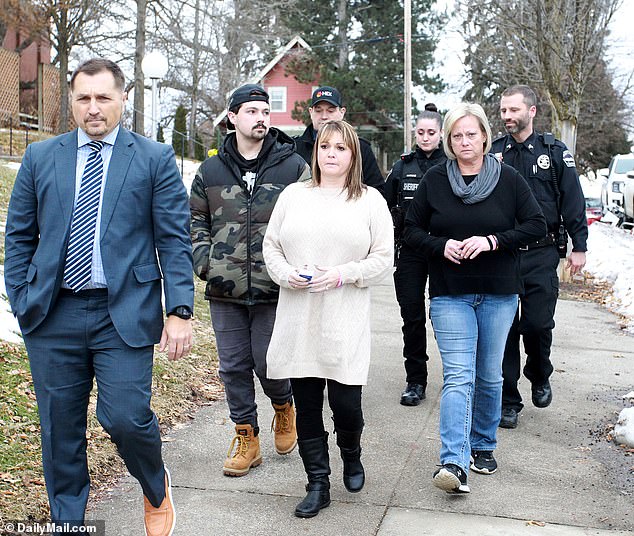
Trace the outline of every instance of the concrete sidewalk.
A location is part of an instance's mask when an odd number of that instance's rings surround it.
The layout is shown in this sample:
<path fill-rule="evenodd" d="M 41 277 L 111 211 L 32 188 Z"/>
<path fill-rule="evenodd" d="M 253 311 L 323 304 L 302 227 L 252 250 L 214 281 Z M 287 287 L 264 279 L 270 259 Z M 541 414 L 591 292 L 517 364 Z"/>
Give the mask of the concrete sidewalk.
<path fill-rule="evenodd" d="M 615 421 L 613 412 L 622 408 L 621 396 L 632 389 L 634 362 L 634 340 L 620 332 L 612 315 L 593 303 L 559 301 L 553 353 L 556 371 L 552 379 L 554 402 L 548 409 L 535 409 L 530 402 L 530 386 L 525 379 L 520 383 L 526 404 L 517 430 L 499 430 L 496 457 L 501 469 L 492 476 L 469 474 L 470 495 L 453 496 L 434 488 L 430 479 L 438 461 L 439 444 L 438 423 L 441 382 L 441 364 L 431 329 L 429 334 L 430 376 L 426 400 L 417 408 L 402 407 L 398 402 L 404 383 L 399 314 L 391 284 L 373 288 L 373 354 L 369 385 L 364 390 L 365 433 L 362 440 L 367 479 L 364 489 L 358 494 L 347 493 L 341 480 L 341 463 L 334 437 L 330 436 L 332 504 L 313 519 L 303 520 L 292 515 L 296 504 L 304 495 L 305 475 L 297 451 L 284 457 L 275 454 L 269 424 L 273 416 L 272 408 L 259 390 L 261 441 L 264 463 L 242 478 L 223 477 L 221 466 L 234 431 L 224 400 L 199 411 L 191 425 L 172 432 L 163 450 L 173 478 L 177 520 L 175 535 L 317 535 L 321 536 L 358 535 L 398 536 L 413 535 L 622 535 L 634 533 L 634 484 L 624 468 L 614 469 L 614 463 L 633 465 L 632 459 L 610 451 L 611 445 L 589 433 L 600 428 L 606 416 Z M 141 488 L 129 477 L 87 515 L 92 519 L 105 519 L 108 536 L 143 535 Z"/>

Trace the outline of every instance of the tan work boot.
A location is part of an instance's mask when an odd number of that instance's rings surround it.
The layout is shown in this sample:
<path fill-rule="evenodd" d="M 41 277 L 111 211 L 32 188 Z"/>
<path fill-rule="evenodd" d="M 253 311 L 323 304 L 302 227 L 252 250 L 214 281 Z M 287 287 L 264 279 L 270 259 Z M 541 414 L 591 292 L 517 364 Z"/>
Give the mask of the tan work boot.
<path fill-rule="evenodd" d="M 271 427 L 274 433 L 275 448 L 278 454 L 284 455 L 292 452 L 297 444 L 297 437 L 294 406 L 289 402 L 281 405 L 272 403 L 275 412 Z"/>
<path fill-rule="evenodd" d="M 224 474 L 228 476 L 243 476 L 247 474 L 252 467 L 256 467 L 262 463 L 262 459 L 260 451 L 259 437 L 254 435 L 254 429 L 250 424 L 235 425 L 236 434 L 231 442 L 223 468 Z"/>

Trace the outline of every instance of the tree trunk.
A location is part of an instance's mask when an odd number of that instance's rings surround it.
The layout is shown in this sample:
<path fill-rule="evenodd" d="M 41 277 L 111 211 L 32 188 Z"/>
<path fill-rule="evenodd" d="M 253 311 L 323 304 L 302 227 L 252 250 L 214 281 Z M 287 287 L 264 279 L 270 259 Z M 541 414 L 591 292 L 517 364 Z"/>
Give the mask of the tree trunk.
<path fill-rule="evenodd" d="M 571 120 L 563 120 L 560 126 L 561 130 L 560 134 L 560 138 L 566 145 L 572 154 L 574 155 L 576 151 L 576 145 L 577 127 L 575 122 Z"/>
<path fill-rule="evenodd" d="M 337 65 L 339 69 L 344 69 L 347 64 L 349 55 L 348 36 L 348 25 L 347 2 L 346 0 L 339 0 L 338 13 L 338 40 L 340 44 L 339 51 L 339 56 Z"/>
<path fill-rule="evenodd" d="M 198 98 L 200 74 L 199 75 L 200 53 L 200 49 L 195 45 L 193 51 L 192 76 L 192 87 L 191 91 L 190 104 L 188 148 L 188 154 L 190 158 L 195 158 L 195 147 L 197 127 L 197 114 Z M 194 33 L 193 44 L 199 43 L 200 29 L 200 0 L 196 0 L 195 4 L 194 25 Z"/>
<path fill-rule="evenodd" d="M 135 40 L 134 73 L 134 99 L 133 122 L 133 131 L 141 135 L 145 135 L 144 126 L 144 75 L 142 69 L 142 61 L 145 54 L 145 28 L 147 0 L 136 0 L 137 8 L 137 18 Z"/>
<path fill-rule="evenodd" d="M 70 51 L 70 46 L 68 37 L 68 11 L 61 8 L 56 22 L 57 28 L 57 52 L 59 60 L 60 103 L 60 114 L 59 133 L 66 133 L 69 129 L 69 87 L 67 79 L 68 67 L 68 62 Z"/>
<path fill-rule="evenodd" d="M 59 64 L 59 76 L 60 98 L 60 112 L 59 133 L 66 133 L 69 129 L 69 87 L 67 78 L 68 66 L 68 56 L 65 50 L 58 50 Z"/>

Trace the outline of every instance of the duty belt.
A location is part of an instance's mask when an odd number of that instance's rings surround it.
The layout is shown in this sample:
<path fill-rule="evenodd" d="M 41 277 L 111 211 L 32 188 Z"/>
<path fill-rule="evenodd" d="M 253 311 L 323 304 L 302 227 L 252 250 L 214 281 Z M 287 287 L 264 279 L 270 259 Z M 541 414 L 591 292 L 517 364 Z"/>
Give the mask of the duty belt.
<path fill-rule="evenodd" d="M 554 233 L 548 233 L 545 237 L 537 241 L 529 243 L 528 245 L 519 247 L 519 251 L 526 251 L 537 248 L 548 246 L 555 245 L 556 242 Z"/>

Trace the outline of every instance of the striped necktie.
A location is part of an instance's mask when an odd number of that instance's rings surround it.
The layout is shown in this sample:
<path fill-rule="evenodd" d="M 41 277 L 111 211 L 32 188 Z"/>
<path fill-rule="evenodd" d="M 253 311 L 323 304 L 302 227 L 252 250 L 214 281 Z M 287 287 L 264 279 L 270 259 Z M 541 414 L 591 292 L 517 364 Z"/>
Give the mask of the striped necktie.
<path fill-rule="evenodd" d="M 100 152 L 104 145 L 104 141 L 92 141 L 87 145 L 91 150 L 82 176 L 79 193 L 72 219 L 64 273 L 64 279 L 67 285 L 74 291 L 79 291 L 89 283 L 91 276 L 91 270 L 94 239 L 102 185 L 103 173 L 103 160 Z"/>

